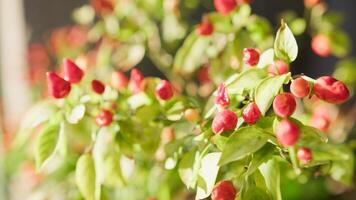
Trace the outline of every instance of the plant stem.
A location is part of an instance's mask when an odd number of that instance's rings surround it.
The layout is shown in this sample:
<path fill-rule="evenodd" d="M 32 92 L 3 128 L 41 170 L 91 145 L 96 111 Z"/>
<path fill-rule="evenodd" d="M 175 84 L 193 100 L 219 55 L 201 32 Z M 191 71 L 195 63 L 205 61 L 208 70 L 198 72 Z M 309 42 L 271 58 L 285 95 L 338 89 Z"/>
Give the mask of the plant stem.
<path fill-rule="evenodd" d="M 301 171 L 298 165 L 298 161 L 296 155 L 296 149 L 293 145 L 293 147 L 289 147 L 289 153 L 293 168 L 296 174 L 298 175 L 302 172 Z"/>

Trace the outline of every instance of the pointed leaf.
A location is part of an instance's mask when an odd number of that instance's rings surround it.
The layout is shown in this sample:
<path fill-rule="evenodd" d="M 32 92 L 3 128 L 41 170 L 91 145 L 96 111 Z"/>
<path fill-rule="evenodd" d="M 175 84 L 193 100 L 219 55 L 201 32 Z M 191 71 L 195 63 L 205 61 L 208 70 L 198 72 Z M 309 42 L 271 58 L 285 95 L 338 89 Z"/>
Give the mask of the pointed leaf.
<path fill-rule="evenodd" d="M 267 73 L 265 70 L 256 68 L 251 68 L 241 73 L 230 78 L 226 81 L 226 85 L 229 94 L 241 94 L 246 90 L 250 90 L 256 87 L 260 81 L 267 77 Z"/>
<path fill-rule="evenodd" d="M 294 61 L 297 57 L 298 53 L 298 46 L 295 38 L 292 32 L 289 28 L 287 24 L 282 21 L 281 26 L 278 31 L 276 37 L 274 45 L 275 55 L 279 58 L 289 63 Z"/>
<path fill-rule="evenodd" d="M 204 199 L 208 197 L 211 193 L 215 184 L 215 183 L 219 169 L 220 168 L 218 164 L 219 158 L 220 160 L 221 153 L 216 152 L 214 153 L 210 153 L 205 156 L 204 157 L 201 162 L 201 167 L 199 171 L 199 175 L 201 178 L 201 182 L 205 182 L 202 184 L 206 187 L 200 187 L 199 180 L 198 182 L 198 186 L 196 195 L 196 199 Z"/>
<path fill-rule="evenodd" d="M 278 162 L 275 157 L 266 163 L 262 164 L 259 168 L 265 180 L 266 185 L 269 191 L 272 195 L 274 200 L 282 200 L 280 186 L 280 171 Z"/>
<path fill-rule="evenodd" d="M 59 133 L 59 128 L 60 128 L 58 124 L 49 124 L 40 132 L 37 138 L 35 145 L 35 157 L 37 169 L 40 169 L 51 156 L 54 152 L 56 147 L 57 142 Z"/>
<path fill-rule="evenodd" d="M 83 154 L 78 160 L 77 162 L 75 175 L 77 187 L 83 196 L 86 200 L 95 200 L 96 182 L 94 162 L 92 156 L 89 154 Z"/>
<path fill-rule="evenodd" d="M 255 152 L 265 145 L 272 136 L 270 135 L 262 129 L 258 127 L 253 126 L 244 127 L 239 129 L 231 135 L 229 139 L 226 144 L 221 156 L 219 163 L 219 165 L 223 165 L 243 158 L 248 155 Z"/>
<path fill-rule="evenodd" d="M 290 73 L 278 76 L 268 77 L 261 81 L 257 87 L 255 91 L 255 101 L 262 114 L 264 115 L 270 107 L 275 97 L 279 92 L 285 82 L 286 83 L 290 78 Z"/>

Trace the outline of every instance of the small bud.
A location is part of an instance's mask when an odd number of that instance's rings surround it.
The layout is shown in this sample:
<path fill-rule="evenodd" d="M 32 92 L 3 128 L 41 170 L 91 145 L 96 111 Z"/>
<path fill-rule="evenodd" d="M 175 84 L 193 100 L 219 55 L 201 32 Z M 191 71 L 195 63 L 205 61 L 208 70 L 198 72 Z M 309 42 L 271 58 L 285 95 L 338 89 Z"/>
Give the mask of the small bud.
<path fill-rule="evenodd" d="M 155 92 L 157 97 L 162 100 L 168 100 L 172 98 L 174 94 L 172 85 L 171 84 L 171 83 L 166 80 L 162 80 L 156 87 Z"/>
<path fill-rule="evenodd" d="M 166 127 L 164 128 L 163 129 L 161 135 L 161 140 L 163 144 L 166 144 L 173 141 L 175 138 L 175 132 L 174 128 L 170 127 Z"/>
<path fill-rule="evenodd" d="M 63 60 L 64 72 L 64 79 L 71 83 L 79 83 L 81 80 L 84 74 L 84 73 L 81 68 L 80 68 L 71 60 L 67 58 Z"/>
<path fill-rule="evenodd" d="M 294 80 L 293 80 L 290 86 L 290 90 L 292 94 L 296 97 L 301 98 L 303 98 L 309 95 L 310 91 L 310 87 L 308 81 L 300 77 Z"/>
<path fill-rule="evenodd" d="M 107 13 L 109 13 L 113 11 L 115 7 L 115 0 L 91 0 L 91 6 L 93 7 L 97 14 L 101 15 Z"/>
<path fill-rule="evenodd" d="M 49 94 L 55 98 L 59 99 L 62 98 L 66 97 L 69 93 L 71 89 L 71 84 L 59 76 L 54 72 L 47 72 L 47 76 L 48 88 Z"/>
<path fill-rule="evenodd" d="M 237 124 L 238 120 L 237 115 L 232 111 L 228 110 L 224 110 L 220 112 L 214 117 L 212 124 L 212 131 L 216 134 L 220 134 L 223 132 L 234 130 Z"/>
<path fill-rule="evenodd" d="M 307 163 L 311 161 L 312 159 L 312 153 L 310 149 L 305 147 L 300 147 L 302 148 L 299 148 L 297 152 L 297 156 L 298 160 L 300 160 L 302 162 Z"/>
<path fill-rule="evenodd" d="M 274 100 L 273 103 L 273 109 L 276 115 L 280 117 L 286 117 L 291 116 L 294 112 L 296 108 L 296 102 L 294 96 L 290 93 L 282 93 L 278 95 L 277 95 Z"/>
<path fill-rule="evenodd" d="M 276 128 L 276 133 L 277 139 L 279 143 L 286 147 L 291 146 L 292 146 L 298 141 L 300 133 L 299 131 L 299 127 L 289 120 L 287 119 L 285 119 L 279 123 Z"/>
<path fill-rule="evenodd" d="M 195 109 L 189 108 L 184 111 L 184 116 L 186 120 L 192 122 L 196 122 L 199 118 L 199 114 L 197 110 Z"/>
<path fill-rule="evenodd" d="M 134 94 L 136 94 L 140 92 L 141 90 L 141 86 L 142 82 L 144 79 L 144 77 L 140 71 L 136 68 L 135 68 L 131 70 L 130 76 L 129 87 Z"/>
<path fill-rule="evenodd" d="M 349 91 L 346 85 L 340 81 L 330 76 L 324 76 L 317 79 L 314 85 L 314 93 L 318 98 L 330 103 L 339 104 L 344 103 L 349 97 Z"/>
<path fill-rule="evenodd" d="M 269 65 L 267 69 L 268 73 L 272 76 L 285 74 L 289 72 L 289 65 L 283 61 L 282 60 L 278 60 L 274 62 L 274 64 Z"/>
<path fill-rule="evenodd" d="M 128 79 L 123 72 L 119 71 L 114 71 L 112 74 L 111 79 L 111 83 L 112 87 L 118 90 L 121 90 L 127 87 L 129 81 Z"/>
<path fill-rule="evenodd" d="M 218 12 L 225 15 L 228 14 L 235 9 L 236 5 L 237 5 L 236 0 L 214 0 L 214 4 L 215 8 L 217 11 Z"/>
<path fill-rule="evenodd" d="M 96 124 L 101 127 L 108 126 L 112 123 L 113 119 L 113 115 L 110 111 L 106 110 L 102 110 L 96 117 Z"/>
<path fill-rule="evenodd" d="M 214 29 L 214 28 L 213 24 L 209 21 L 208 20 L 204 20 L 198 25 L 197 29 L 197 33 L 201 36 L 209 36 L 213 33 Z"/>
<path fill-rule="evenodd" d="M 97 80 L 93 80 L 91 83 L 92 89 L 95 93 L 100 94 L 104 93 L 105 90 L 105 86 L 101 81 Z"/>
<path fill-rule="evenodd" d="M 214 103 L 220 106 L 225 107 L 229 105 L 230 103 L 230 99 L 226 90 L 224 83 L 221 83 L 218 88 L 216 97 L 215 98 Z"/>
<path fill-rule="evenodd" d="M 320 34 L 318 35 L 317 35 L 312 38 L 311 45 L 312 51 L 316 54 L 322 57 L 326 57 L 330 56 L 332 51 L 331 49 L 331 45 L 328 37 L 324 35 Z"/>
<path fill-rule="evenodd" d="M 243 118 L 246 123 L 250 125 L 255 124 L 260 117 L 261 117 L 261 113 L 256 103 L 252 102 L 243 110 Z"/>
<path fill-rule="evenodd" d="M 232 182 L 230 181 L 221 181 L 215 185 L 211 194 L 211 199 L 214 200 L 234 200 L 237 192 Z"/>
<path fill-rule="evenodd" d="M 198 71 L 197 77 L 200 83 L 201 84 L 210 83 L 211 81 L 209 73 L 210 71 L 210 66 L 202 66 Z"/>
<path fill-rule="evenodd" d="M 253 48 L 245 48 L 243 51 L 243 61 L 246 65 L 250 66 L 254 66 L 258 64 L 260 56 L 260 55 L 259 51 Z"/>

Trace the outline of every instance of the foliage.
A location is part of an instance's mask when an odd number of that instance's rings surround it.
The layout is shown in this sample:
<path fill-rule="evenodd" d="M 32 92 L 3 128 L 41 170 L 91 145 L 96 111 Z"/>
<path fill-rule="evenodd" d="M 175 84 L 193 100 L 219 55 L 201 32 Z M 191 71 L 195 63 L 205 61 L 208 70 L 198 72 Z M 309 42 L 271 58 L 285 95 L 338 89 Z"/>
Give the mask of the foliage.
<path fill-rule="evenodd" d="M 300 137 L 297 143 L 291 147 L 282 146 L 276 135 L 277 127 L 282 119 L 273 112 L 272 104 L 276 96 L 283 92 L 288 84 L 296 78 L 290 73 L 270 75 L 269 69 L 278 60 L 289 65 L 298 58 L 298 46 L 294 34 L 301 34 L 310 28 L 313 35 L 322 32 L 330 37 L 333 55 L 344 56 L 348 53 L 347 36 L 340 32 L 330 34 L 335 25 L 335 16 L 328 15 L 321 4 L 309 9 L 310 16 L 306 20 L 287 13 L 274 37 L 272 25 L 265 19 L 252 13 L 250 6 L 246 3 L 240 4 L 229 14 L 214 12 L 207 13 L 203 18 L 212 23 L 215 32 L 208 36 L 199 35 L 196 27 L 183 20 L 182 13 L 193 12 L 201 6 L 199 1 L 173 1 L 118 1 L 108 10 L 99 10 L 86 5 L 76 10 L 73 15 L 77 22 L 86 28 L 85 41 L 73 49 L 72 43 L 57 44 L 54 49 L 58 62 L 64 57 L 78 58 L 76 62 L 86 74 L 79 84 L 73 84 L 69 95 L 62 99 L 50 99 L 36 106 L 25 118 L 13 146 L 13 151 L 23 151 L 24 147 L 33 146 L 34 154 L 26 155 L 26 159 L 35 160 L 37 170 L 46 177 L 36 186 L 39 190 L 52 182 L 66 184 L 65 191 L 74 191 L 67 199 L 146 199 L 151 196 L 161 200 L 170 199 L 185 199 L 194 193 L 197 200 L 210 197 L 216 183 L 222 180 L 231 180 L 238 191 L 236 199 L 283 199 L 281 184 L 284 180 L 283 173 L 293 173 L 293 181 L 302 176 L 310 178 L 317 173 L 327 176 L 348 186 L 352 185 L 354 156 L 349 145 L 336 143 L 309 121 L 315 111 L 310 105 L 325 105 L 319 100 L 313 100 L 313 91 L 308 95 L 312 98 L 298 99 L 297 111 L 288 118 L 299 127 Z M 108 78 L 114 70 L 128 71 L 141 61 L 144 57 L 148 57 L 173 85 L 174 97 L 167 99 L 158 98 L 156 88 L 162 79 L 147 76 L 138 84 L 139 92 L 133 90 L 133 74 L 127 86 L 120 90 L 108 82 Z M 223 108 L 213 102 L 215 95 L 213 87 L 221 83 L 225 84 L 230 103 L 225 109 L 231 110 L 238 115 L 238 124 L 234 130 L 214 135 L 211 129 L 213 118 Z M 247 104 L 255 102 L 261 112 L 261 116 L 253 126 L 245 123 L 241 115 Z M 243 62 L 243 50 L 247 47 L 254 47 L 262 52 L 258 64 L 252 67 Z M 96 116 L 103 110 L 108 110 L 114 115 L 108 126 L 95 125 Z M 312 150 L 312 160 L 306 163 L 297 159 L 297 149 L 305 146 Z M 341 63 L 334 75 L 340 78 L 353 67 L 352 61 Z M 90 85 L 94 78 L 106 83 L 103 95 L 91 90 Z M 200 70 L 208 65 L 209 70 L 208 81 L 197 83 L 195 77 L 199 78 Z M 355 82 L 349 75 L 344 82 L 351 84 Z M 197 113 L 194 118 L 189 116 L 188 108 Z M 312 86 L 316 80 L 303 76 Z M 34 135 L 36 142 L 32 144 L 29 135 Z M 7 158 L 10 163 L 15 155 L 9 154 Z M 95 62 L 90 62 L 93 51 L 95 55 Z"/>

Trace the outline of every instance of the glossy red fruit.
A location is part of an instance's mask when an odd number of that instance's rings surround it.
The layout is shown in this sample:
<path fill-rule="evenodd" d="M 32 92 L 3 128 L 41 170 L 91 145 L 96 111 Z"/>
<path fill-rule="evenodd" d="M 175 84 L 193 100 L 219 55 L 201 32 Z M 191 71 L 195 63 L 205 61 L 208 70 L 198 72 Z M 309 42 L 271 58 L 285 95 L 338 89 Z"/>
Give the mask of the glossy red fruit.
<path fill-rule="evenodd" d="M 172 85 L 171 84 L 171 83 L 166 80 L 162 80 L 156 87 L 155 92 L 156 95 L 159 99 L 164 100 L 168 100 L 172 98 L 174 94 Z"/>
<path fill-rule="evenodd" d="M 245 48 L 243 51 L 243 61 L 246 65 L 253 66 L 257 65 L 259 61 L 260 55 L 259 51 L 257 49 L 251 48 Z"/>
<path fill-rule="evenodd" d="M 215 96 L 214 103 L 220 106 L 225 107 L 229 105 L 230 103 L 230 99 L 229 97 L 226 89 L 224 83 L 221 83 L 218 88 L 216 98 Z"/>
<path fill-rule="evenodd" d="M 46 73 L 47 77 L 48 89 L 50 95 L 58 99 L 66 97 L 69 93 L 71 89 L 71 87 L 70 83 L 59 76 L 54 72 L 48 72 Z"/>
<path fill-rule="evenodd" d="M 138 69 L 135 68 L 131 70 L 130 76 L 129 87 L 134 94 L 136 94 L 140 92 L 141 90 L 141 86 L 143 79 L 144 81 L 144 76 L 142 74 Z"/>
<path fill-rule="evenodd" d="M 214 29 L 214 27 L 212 23 L 211 22 L 207 20 L 203 20 L 198 26 L 197 29 L 197 33 L 202 36 L 209 36 L 213 33 Z"/>
<path fill-rule="evenodd" d="M 309 82 L 302 78 L 302 77 L 296 78 L 298 79 L 293 80 L 290 86 L 290 90 L 292 94 L 296 97 L 301 98 L 303 98 L 309 95 L 310 91 L 310 87 Z"/>
<path fill-rule="evenodd" d="M 323 0 L 304 0 L 304 3 L 305 7 L 311 8 L 312 7 L 313 7 L 321 2 Z"/>
<path fill-rule="evenodd" d="M 108 126 L 112 123 L 113 119 L 113 115 L 110 111 L 106 110 L 102 110 L 96 117 L 96 124 L 101 127 Z"/>
<path fill-rule="evenodd" d="M 300 133 L 299 131 L 299 127 L 288 119 L 284 119 L 277 125 L 276 129 L 276 133 L 277 139 L 279 143 L 286 147 L 291 146 L 292 146 L 298 141 Z"/>
<path fill-rule="evenodd" d="M 330 103 L 339 104 L 345 102 L 349 97 L 349 91 L 346 85 L 340 81 L 330 76 L 324 76 L 317 79 L 314 85 L 314 93 L 318 98 Z"/>
<path fill-rule="evenodd" d="M 261 117 L 261 113 L 256 103 L 252 102 L 244 109 L 242 115 L 245 122 L 250 125 L 255 124 L 260 117 Z"/>
<path fill-rule="evenodd" d="M 296 108 L 296 102 L 294 96 L 290 93 L 282 93 L 278 95 L 277 95 L 274 100 L 273 103 L 273 109 L 276 115 L 280 117 L 287 117 L 293 114 Z"/>
<path fill-rule="evenodd" d="M 222 14 L 227 14 L 234 10 L 237 4 L 236 0 L 214 0 L 214 4 L 215 8 L 217 11 L 218 12 Z"/>
<path fill-rule="evenodd" d="M 305 147 L 300 147 L 302 148 L 299 148 L 297 152 L 297 156 L 298 160 L 299 160 L 305 163 L 310 162 L 312 159 L 312 152 L 309 148 Z"/>
<path fill-rule="evenodd" d="M 274 62 L 274 64 L 269 65 L 267 69 L 268 73 L 272 76 L 285 74 L 289 72 L 289 65 L 283 61 L 282 60 L 278 60 Z"/>
<path fill-rule="evenodd" d="M 79 83 L 84 75 L 84 73 L 81 68 L 80 68 L 71 60 L 67 58 L 66 57 L 63 61 L 64 73 L 64 79 L 71 83 Z"/>
<path fill-rule="evenodd" d="M 129 80 L 126 76 L 122 71 L 114 71 L 112 74 L 111 79 L 111 83 L 112 87 L 118 90 L 121 90 L 127 87 Z"/>
<path fill-rule="evenodd" d="M 212 131 L 216 134 L 220 134 L 223 132 L 234 130 L 237 124 L 238 120 L 237 115 L 232 111 L 228 110 L 224 110 L 220 112 L 214 117 L 212 124 Z"/>
<path fill-rule="evenodd" d="M 105 86 L 101 81 L 97 80 L 93 80 L 91 83 L 92 89 L 95 93 L 100 94 L 104 93 L 105 90 Z"/>
<path fill-rule="evenodd" d="M 215 185 L 211 194 L 211 199 L 214 200 L 234 200 L 237 192 L 232 182 L 230 181 L 225 181 L 227 180 L 219 182 Z"/>
<path fill-rule="evenodd" d="M 320 34 L 318 35 L 317 35 L 312 38 L 311 45 L 312 51 L 316 54 L 322 57 L 326 57 L 330 56 L 332 51 L 331 50 L 331 46 L 329 38 L 327 36 Z"/>

